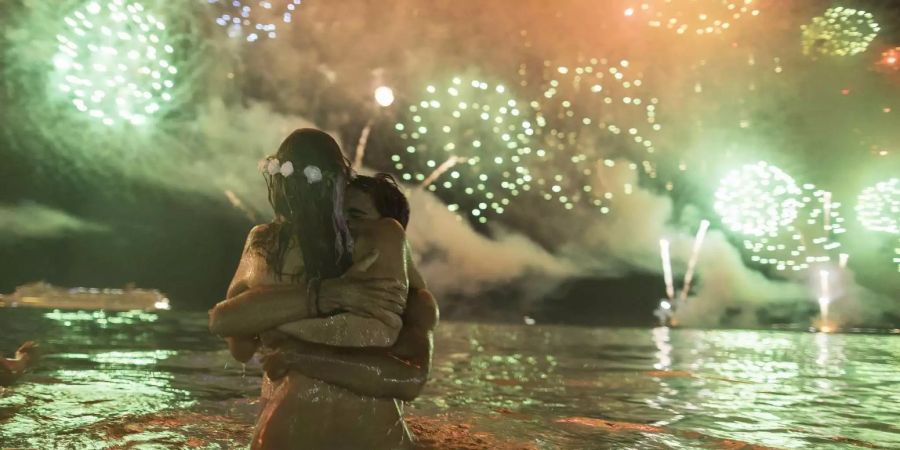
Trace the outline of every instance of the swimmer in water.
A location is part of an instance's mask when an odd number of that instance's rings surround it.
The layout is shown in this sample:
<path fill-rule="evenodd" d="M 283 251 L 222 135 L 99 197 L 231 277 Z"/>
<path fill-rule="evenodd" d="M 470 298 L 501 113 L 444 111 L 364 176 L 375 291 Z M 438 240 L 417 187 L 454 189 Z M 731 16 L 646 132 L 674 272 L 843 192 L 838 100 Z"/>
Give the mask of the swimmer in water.
<path fill-rule="evenodd" d="M 8 359 L 0 357 L 0 386 L 10 386 L 28 369 L 34 366 L 39 358 L 39 345 L 32 341 L 27 341 L 20 346 L 13 359 Z"/>

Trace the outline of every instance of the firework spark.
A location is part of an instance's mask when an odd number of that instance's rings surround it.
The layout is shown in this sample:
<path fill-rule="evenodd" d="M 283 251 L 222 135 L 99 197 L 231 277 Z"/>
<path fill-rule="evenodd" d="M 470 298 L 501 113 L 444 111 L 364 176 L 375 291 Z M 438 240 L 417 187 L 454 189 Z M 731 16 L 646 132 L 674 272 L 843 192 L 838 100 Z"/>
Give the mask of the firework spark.
<path fill-rule="evenodd" d="M 670 252 L 670 242 L 666 239 L 659 240 L 660 252 L 663 268 L 664 278 L 666 289 L 666 293 L 670 305 L 674 300 L 674 288 Z"/>
<path fill-rule="evenodd" d="M 646 19 L 648 26 L 655 28 L 665 28 L 673 31 L 681 35 L 701 35 L 720 34 L 731 28 L 734 23 L 744 18 L 758 16 L 760 12 L 757 8 L 754 0 L 708 0 L 700 2 L 693 0 L 645 0 L 638 5 L 629 6 L 624 12 L 625 17 L 642 17 Z"/>
<path fill-rule="evenodd" d="M 302 0 L 289 0 L 281 10 L 276 10 L 271 2 L 265 0 L 249 1 L 227 0 L 207 0 L 209 4 L 218 6 L 222 12 L 216 19 L 216 23 L 226 29 L 230 38 L 242 38 L 249 42 L 254 42 L 262 38 L 276 39 L 278 23 L 288 24 L 292 22 L 293 16 Z"/>
<path fill-rule="evenodd" d="M 875 38 L 880 30 L 879 24 L 875 22 L 872 14 L 864 11 L 851 8 L 835 7 L 827 9 L 823 16 L 813 18 L 811 23 L 801 27 L 803 52 L 807 55 L 851 56 L 866 51 L 869 45 Z"/>
<path fill-rule="evenodd" d="M 866 229 L 891 234 L 900 234 L 900 178 L 892 178 L 888 180 L 867 188 L 858 196 L 856 210 L 858 219 Z"/>
<path fill-rule="evenodd" d="M 623 165 L 634 172 L 641 167 L 648 178 L 657 178 L 654 141 L 663 126 L 657 121 L 659 100 L 648 93 L 640 72 L 635 70 L 628 60 L 613 61 L 603 58 L 593 58 L 572 66 L 556 65 L 547 60 L 536 70 L 523 63 L 520 67 L 521 86 L 537 89 L 537 98 L 529 103 L 536 120 L 534 143 L 538 164 L 534 164 L 531 171 L 539 193 L 544 199 L 555 201 L 570 209 L 580 202 L 597 207 L 604 213 L 608 212 L 610 200 L 619 193 L 630 194 L 633 182 L 637 175 L 617 178 L 626 181 L 621 185 L 609 182 L 616 179 L 610 169 L 615 167 L 615 158 L 642 162 Z"/>
<path fill-rule="evenodd" d="M 166 25 L 139 3 L 122 0 L 113 0 L 102 4 L 92 2 L 66 16 L 63 21 L 65 28 L 57 35 L 58 51 L 53 60 L 55 70 L 53 76 L 59 92 L 68 99 L 77 110 L 109 127 L 123 122 L 135 125 L 145 124 L 151 116 L 158 115 L 172 99 L 173 78 L 178 72 L 172 61 L 173 46 L 166 42 Z"/>
<path fill-rule="evenodd" d="M 802 271 L 810 268 L 811 264 L 829 262 L 842 246 L 834 238 L 846 231 L 843 227 L 844 218 L 840 214 L 841 203 L 832 201 L 829 193 L 810 184 L 799 185 L 785 172 L 764 162 L 760 162 L 732 172 L 722 180 L 716 194 L 715 208 L 726 227 L 743 238 L 743 248 L 751 254 L 751 261 L 763 265 L 772 265 L 778 270 Z"/>
<path fill-rule="evenodd" d="M 396 130 L 407 144 L 404 150 L 391 156 L 404 181 L 422 183 L 428 181 L 427 189 L 439 193 L 448 200 L 451 209 L 467 211 L 475 220 L 485 224 L 489 214 L 502 214 L 515 198 L 532 188 L 533 179 L 528 164 L 535 156 L 531 143 L 534 132 L 533 120 L 529 119 L 525 105 L 510 94 L 505 85 L 455 76 L 448 85 L 427 85 L 425 96 L 419 102 L 409 106 L 407 118 L 395 125 Z M 441 172 L 435 170 L 440 163 L 453 159 L 453 169 Z"/>
<path fill-rule="evenodd" d="M 684 283 L 679 297 L 679 301 L 683 302 L 687 297 L 691 286 L 694 273 L 699 256 L 699 253 L 707 231 L 710 225 L 709 220 L 702 220 L 697 232 L 689 261 L 687 270 L 685 274 Z"/>

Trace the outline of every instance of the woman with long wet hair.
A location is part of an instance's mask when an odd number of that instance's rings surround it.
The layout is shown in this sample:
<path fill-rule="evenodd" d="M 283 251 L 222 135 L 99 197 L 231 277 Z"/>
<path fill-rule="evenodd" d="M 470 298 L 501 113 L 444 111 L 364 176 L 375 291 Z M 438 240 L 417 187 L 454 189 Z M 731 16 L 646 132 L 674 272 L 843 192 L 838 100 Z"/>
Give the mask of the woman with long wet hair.
<path fill-rule="evenodd" d="M 299 321 L 293 335 L 314 343 L 349 346 L 392 346 L 397 339 L 408 288 L 405 238 L 402 227 L 392 218 L 373 222 L 365 229 L 355 231 L 358 238 L 354 246 L 344 215 L 344 195 L 352 173 L 336 142 L 328 135 L 318 130 L 300 129 L 288 136 L 274 155 L 260 163 L 268 189 L 268 197 L 276 217 L 272 223 L 258 226 L 251 230 L 241 261 L 227 294 L 228 298 L 211 311 L 210 329 L 215 333 L 227 337 L 232 354 L 241 361 L 247 361 L 262 344 L 254 333 L 290 321 Z M 401 416 L 399 403 L 395 399 L 366 397 L 292 371 L 275 381 L 264 378 L 261 411 L 252 442 L 253 449 L 380 448 L 398 448 L 409 442 L 409 435 Z M 276 324 L 267 310 L 249 314 L 244 306 L 240 317 L 228 319 L 227 310 L 243 303 L 257 302 L 267 296 L 266 309 L 278 304 L 286 313 Z"/>
<path fill-rule="evenodd" d="M 265 234 L 260 235 L 255 247 L 266 251 L 266 261 L 276 277 L 287 275 L 283 271 L 286 251 L 292 242 L 299 243 L 307 281 L 324 278 L 335 278 L 351 267 L 353 246 L 343 211 L 344 194 L 351 178 L 351 169 L 336 142 L 327 134 L 311 129 L 302 129 L 294 132 L 282 143 L 275 155 L 262 161 L 260 167 L 268 187 L 268 199 L 277 217 Z"/>

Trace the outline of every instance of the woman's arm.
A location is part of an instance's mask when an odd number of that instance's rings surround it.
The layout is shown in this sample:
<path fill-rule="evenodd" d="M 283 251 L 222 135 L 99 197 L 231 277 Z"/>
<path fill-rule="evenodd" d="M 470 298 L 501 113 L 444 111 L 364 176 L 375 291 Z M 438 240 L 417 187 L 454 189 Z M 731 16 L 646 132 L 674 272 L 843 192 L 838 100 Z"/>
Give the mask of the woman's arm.
<path fill-rule="evenodd" d="M 225 336 L 250 336 L 283 322 L 311 316 L 310 300 L 305 288 L 305 282 L 295 285 L 250 288 L 255 277 L 258 281 L 262 272 L 269 270 L 264 258 L 254 246 L 261 234 L 271 232 L 268 225 L 259 225 L 252 228 L 246 240 L 242 256 L 226 295 L 226 300 L 218 304 L 209 312 L 210 316 L 209 329 L 215 334 Z"/>
<path fill-rule="evenodd" d="M 310 317 L 312 314 L 307 304 L 309 298 L 304 284 L 303 286 L 292 285 L 278 286 L 261 286 L 246 290 L 235 296 L 219 303 L 209 312 L 210 316 L 209 327 L 212 333 L 223 336 L 239 336 L 254 335 L 267 329 L 273 328 L 282 323 Z"/>

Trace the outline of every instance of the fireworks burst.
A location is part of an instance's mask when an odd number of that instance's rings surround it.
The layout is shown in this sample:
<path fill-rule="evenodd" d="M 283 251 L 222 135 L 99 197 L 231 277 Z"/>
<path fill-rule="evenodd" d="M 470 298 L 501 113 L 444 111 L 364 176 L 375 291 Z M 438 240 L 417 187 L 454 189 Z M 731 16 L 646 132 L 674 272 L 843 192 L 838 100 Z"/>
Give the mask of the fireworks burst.
<path fill-rule="evenodd" d="M 166 42 L 166 27 L 162 21 L 149 12 L 139 3 L 122 0 L 113 0 L 105 3 L 91 2 L 64 18 L 65 30 L 57 35 L 58 51 L 53 58 L 55 85 L 71 102 L 76 109 L 110 127 L 122 121 L 136 125 L 144 124 L 150 116 L 157 114 L 172 100 L 173 78 L 178 72 L 172 61 L 173 47 Z"/>
<path fill-rule="evenodd" d="M 879 24 L 875 22 L 872 14 L 864 11 L 850 8 L 836 7 L 827 9 L 823 16 L 813 18 L 811 23 L 801 27 L 803 52 L 807 55 L 817 54 L 835 56 L 849 56 L 864 52 L 875 38 L 880 30 Z"/>
<path fill-rule="evenodd" d="M 647 94 L 641 75 L 632 69 L 629 61 L 623 60 L 616 62 L 596 58 L 574 66 L 558 66 L 546 61 L 537 73 L 532 73 L 524 63 L 519 70 L 523 86 L 535 84 L 540 96 L 529 105 L 535 116 L 535 136 L 536 156 L 540 162 L 531 170 L 540 194 L 547 200 L 555 200 L 570 209 L 581 200 L 598 207 L 604 214 L 610 210 L 606 205 L 619 191 L 629 195 L 636 176 L 624 177 L 625 184 L 621 187 L 610 182 L 609 169 L 616 166 L 615 157 L 640 161 L 646 176 L 657 178 L 656 166 L 651 160 L 655 152 L 653 140 L 662 127 L 657 121 L 658 99 Z M 636 173 L 638 164 L 627 163 L 621 165 Z"/>
<path fill-rule="evenodd" d="M 890 180 L 878 183 L 871 187 L 866 188 L 858 197 L 856 209 L 858 219 L 866 229 L 892 234 L 900 234 L 900 178 L 891 178 Z"/>
<path fill-rule="evenodd" d="M 440 193 L 450 202 L 449 210 L 466 212 L 481 223 L 485 223 L 489 215 L 502 213 L 516 197 L 531 189 L 532 178 L 527 162 L 536 156 L 530 144 L 534 134 L 533 121 L 527 117 L 527 106 L 512 96 L 504 85 L 457 76 L 446 85 L 428 85 L 425 96 L 418 102 L 409 106 L 407 118 L 395 125 L 396 130 L 407 144 L 405 148 L 391 157 L 403 181 L 421 183 L 428 180 L 427 189 Z M 436 173 L 439 168 L 444 168 L 444 172 Z"/>
<path fill-rule="evenodd" d="M 279 20 L 285 24 L 291 23 L 294 14 L 302 0 L 288 0 L 279 12 L 273 5 L 272 1 L 263 0 L 251 1 L 227 0 L 207 0 L 209 4 L 215 4 L 225 11 L 217 17 L 216 22 L 220 26 L 225 27 L 229 36 L 233 38 L 243 38 L 250 42 L 254 42 L 262 38 L 276 39 L 277 35 L 276 31 Z"/>
<path fill-rule="evenodd" d="M 831 261 L 841 247 L 834 237 L 845 232 L 843 225 L 844 219 L 840 213 L 840 203 L 833 202 L 829 193 L 810 184 L 799 185 L 785 172 L 763 161 L 732 172 L 722 180 L 716 194 L 715 209 L 730 230 L 743 237 L 743 248 L 751 254 L 750 260 L 759 264 L 773 266 L 778 270 L 802 271 L 808 269 L 811 264 Z"/>
<path fill-rule="evenodd" d="M 896 235 L 900 234 L 900 179 L 892 178 L 888 180 L 867 188 L 858 196 L 856 210 L 858 219 L 866 229 L 873 231 Z M 893 262 L 898 264 L 898 272 L 900 272 L 900 246 L 894 249 L 895 254 Z M 898 245 L 900 245 L 900 239 L 898 239 Z"/>
<path fill-rule="evenodd" d="M 733 23 L 743 18 L 758 16 L 759 12 L 753 0 L 661 0 L 653 1 L 647 0 L 638 5 L 628 7 L 624 12 L 625 17 L 644 17 L 650 27 L 670 29 L 679 34 L 692 34 L 699 35 L 720 34 L 732 27 Z"/>
<path fill-rule="evenodd" d="M 800 198 L 802 190 L 791 177 L 780 169 L 764 162 L 760 162 L 731 172 L 722 180 L 716 194 L 715 210 L 722 218 L 723 223 L 732 231 L 742 235 L 759 237 L 777 234 L 779 229 L 793 223 L 798 215 L 798 210 L 802 205 Z"/>

